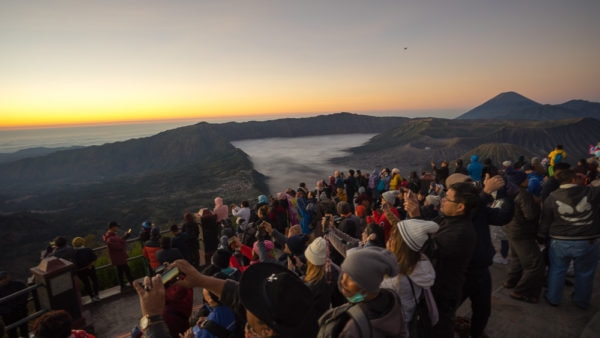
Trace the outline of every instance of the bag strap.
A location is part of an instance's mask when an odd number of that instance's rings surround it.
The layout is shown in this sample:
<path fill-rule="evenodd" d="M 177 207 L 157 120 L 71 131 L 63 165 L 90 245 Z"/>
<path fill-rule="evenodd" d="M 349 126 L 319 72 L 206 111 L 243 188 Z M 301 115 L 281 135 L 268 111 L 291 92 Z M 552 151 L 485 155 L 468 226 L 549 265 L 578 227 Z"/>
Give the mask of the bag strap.
<path fill-rule="evenodd" d="M 363 338 L 371 338 L 371 325 L 369 320 L 362 309 L 358 303 L 348 309 L 347 312 L 352 318 L 356 323 L 359 329 L 360 336 Z"/>
<path fill-rule="evenodd" d="M 207 320 L 202 323 L 201 328 L 203 328 L 210 332 L 213 335 L 218 338 L 226 338 L 230 337 L 231 332 L 224 327 L 212 320 Z"/>

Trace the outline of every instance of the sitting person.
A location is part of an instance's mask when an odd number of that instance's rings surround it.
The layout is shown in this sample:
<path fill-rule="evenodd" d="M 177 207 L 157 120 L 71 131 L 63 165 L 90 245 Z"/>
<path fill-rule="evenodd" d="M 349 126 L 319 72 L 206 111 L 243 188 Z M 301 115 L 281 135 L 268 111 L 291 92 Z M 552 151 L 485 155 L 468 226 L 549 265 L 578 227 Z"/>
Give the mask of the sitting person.
<path fill-rule="evenodd" d="M 95 336 L 82 330 L 71 330 L 72 318 L 69 313 L 63 310 L 49 312 L 43 315 L 36 320 L 33 326 L 33 330 L 35 338 L 95 338 Z"/>

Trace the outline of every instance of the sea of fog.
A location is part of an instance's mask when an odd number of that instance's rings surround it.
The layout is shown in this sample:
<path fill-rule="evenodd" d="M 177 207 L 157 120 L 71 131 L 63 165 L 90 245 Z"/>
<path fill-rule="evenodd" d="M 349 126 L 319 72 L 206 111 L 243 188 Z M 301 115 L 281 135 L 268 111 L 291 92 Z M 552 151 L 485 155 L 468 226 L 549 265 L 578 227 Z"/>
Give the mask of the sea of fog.
<path fill-rule="evenodd" d="M 340 157 L 348 154 L 347 150 L 352 147 L 360 146 L 377 134 L 345 134 L 343 135 L 334 135 L 288 138 L 271 138 L 265 139 L 243 140 L 232 142 L 234 146 L 240 149 L 250 156 L 256 170 L 268 177 L 268 185 L 271 193 L 281 192 L 289 187 L 296 188 L 300 182 L 305 182 L 309 188 L 313 188 L 318 180 L 326 178 L 336 170 L 345 171 L 350 168 L 340 168 L 329 161 L 333 158 Z"/>
<path fill-rule="evenodd" d="M 9 130 L 0 130 L 0 153 L 10 153 L 24 149 L 38 147 L 56 148 L 61 147 L 99 145 L 112 142 L 122 141 L 130 139 L 151 136 L 166 130 L 192 124 L 195 122 L 185 121 L 178 122 L 146 123 L 115 125 L 74 127 L 39 129 Z"/>

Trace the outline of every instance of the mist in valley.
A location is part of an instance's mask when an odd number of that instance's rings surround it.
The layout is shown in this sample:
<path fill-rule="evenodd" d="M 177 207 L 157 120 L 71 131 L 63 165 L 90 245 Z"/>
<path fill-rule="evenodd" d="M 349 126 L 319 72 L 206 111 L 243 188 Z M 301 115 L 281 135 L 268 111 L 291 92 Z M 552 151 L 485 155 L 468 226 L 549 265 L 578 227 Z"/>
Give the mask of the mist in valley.
<path fill-rule="evenodd" d="M 363 144 L 377 134 L 345 134 L 291 138 L 272 138 L 235 141 L 231 143 L 249 155 L 256 170 L 269 178 L 267 181 L 271 194 L 283 191 L 289 187 L 296 189 L 300 182 L 305 182 L 308 188 L 313 189 L 319 179 L 327 179 L 336 169 L 346 172 L 349 168 L 331 163 L 331 159 L 348 155 L 348 149 Z"/>

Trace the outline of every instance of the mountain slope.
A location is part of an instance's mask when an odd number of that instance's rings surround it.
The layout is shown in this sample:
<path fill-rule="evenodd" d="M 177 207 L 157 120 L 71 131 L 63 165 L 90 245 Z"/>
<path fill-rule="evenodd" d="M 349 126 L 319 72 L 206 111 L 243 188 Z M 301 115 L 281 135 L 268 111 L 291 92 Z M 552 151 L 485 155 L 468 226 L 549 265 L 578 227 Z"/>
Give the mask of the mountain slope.
<path fill-rule="evenodd" d="M 457 117 L 457 119 L 492 119 L 501 118 L 507 113 L 519 109 L 539 106 L 540 104 L 521 95 L 515 92 L 504 92 L 487 101 L 481 105 Z"/>

